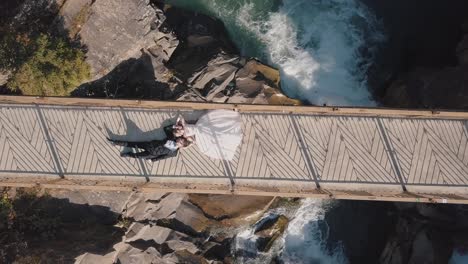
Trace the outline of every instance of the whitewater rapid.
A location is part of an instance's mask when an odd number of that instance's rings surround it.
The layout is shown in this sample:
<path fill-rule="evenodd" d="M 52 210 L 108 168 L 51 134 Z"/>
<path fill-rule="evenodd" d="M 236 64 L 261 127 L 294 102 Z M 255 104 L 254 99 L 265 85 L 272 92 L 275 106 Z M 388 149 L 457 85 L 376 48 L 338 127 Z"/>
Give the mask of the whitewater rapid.
<path fill-rule="evenodd" d="M 262 216 L 260 222 L 278 215 L 285 215 L 290 220 L 284 234 L 278 238 L 270 250 L 266 253 L 258 252 L 256 245 L 257 237 L 254 232 L 257 228 L 257 224 L 239 231 L 235 239 L 234 251 L 236 254 L 236 263 L 248 264 L 265 263 L 272 263 L 272 259 L 276 257 L 287 264 L 312 263 L 322 264 L 320 263 L 347 264 L 348 262 L 343 247 L 340 243 L 332 248 L 327 248 L 327 244 L 329 237 L 329 229 L 328 225 L 325 221 L 325 215 L 330 208 L 336 205 L 336 201 L 326 201 L 314 199 L 303 199 L 299 207 L 294 210 L 289 210 L 283 207 L 271 209 Z"/>
<path fill-rule="evenodd" d="M 281 241 L 283 245 L 281 259 L 286 263 L 331 263 L 342 264 L 347 263 L 343 247 L 339 246 L 332 249 L 327 249 L 326 244 L 328 237 L 328 225 L 324 222 L 324 227 L 319 226 L 319 221 L 323 221 L 325 216 L 327 207 L 323 205 L 324 201 L 313 199 L 304 199 L 301 205 L 291 221 L 289 222 L 288 227 Z"/>
<path fill-rule="evenodd" d="M 185 0 L 172 0 L 176 4 L 194 9 L 199 9 L 217 17 L 224 22 L 232 38 L 244 55 L 260 58 L 279 68 L 281 73 L 283 91 L 289 96 L 307 101 L 314 105 L 372 106 L 376 104 L 372 99 L 367 84 L 367 72 L 374 58 L 376 50 L 385 39 L 382 30 L 381 25 L 367 7 L 357 0 L 287 0 L 279 1 L 257 0 L 193 0 L 189 3 Z"/>
<path fill-rule="evenodd" d="M 256 57 L 277 67 L 281 73 L 281 87 L 288 96 L 300 99 L 316 105 L 363 106 L 373 106 L 377 103 L 372 100 L 367 81 L 367 73 L 379 47 L 385 40 L 381 24 L 367 7 L 357 0 L 173 0 L 169 0 L 171 4 L 214 16 L 223 21 L 231 38 L 244 56 Z M 322 200 L 305 199 L 297 210 L 290 216 L 290 222 L 286 231 L 270 251 L 279 254 L 279 258 L 286 263 L 348 263 L 342 247 L 330 249 L 325 248 L 328 237 L 328 230 L 323 228 L 323 219 L 328 210 Z M 252 227 L 238 232 L 234 251 L 240 252 L 238 263 L 270 263 L 273 255 L 256 252 L 254 231 Z M 276 209 L 266 214 L 280 213 Z"/>

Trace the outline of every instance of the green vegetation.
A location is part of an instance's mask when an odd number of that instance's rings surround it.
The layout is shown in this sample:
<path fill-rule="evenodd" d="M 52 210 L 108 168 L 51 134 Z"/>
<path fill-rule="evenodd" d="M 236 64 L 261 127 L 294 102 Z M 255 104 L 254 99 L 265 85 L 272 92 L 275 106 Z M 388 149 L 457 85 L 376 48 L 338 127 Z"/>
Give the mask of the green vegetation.
<path fill-rule="evenodd" d="M 7 223 L 7 226 L 0 226 L 0 232 L 2 228 L 13 229 L 20 232 L 27 232 L 31 234 L 44 236 L 48 238 L 54 237 L 59 224 L 58 217 L 57 215 L 52 216 L 45 211 L 44 208 L 38 205 L 41 201 L 51 199 L 47 194 L 39 195 L 37 190 L 31 189 L 27 190 L 23 189 L 18 189 L 15 200 L 11 199 L 6 191 L 3 191 L 0 201 L 0 220 L 3 224 Z"/>
<path fill-rule="evenodd" d="M 10 197 L 8 188 L 0 190 L 0 263 L 45 263 L 40 261 L 34 256 L 25 256 L 29 246 L 27 241 L 31 241 L 31 238 L 45 240 L 54 239 L 61 224 L 59 214 L 51 214 L 47 209 L 44 202 L 50 200 L 49 196 L 45 194 L 40 195 L 37 189 L 16 189 L 16 194 L 13 194 L 14 197 Z"/>
<path fill-rule="evenodd" d="M 117 227 L 122 228 L 126 230 L 128 230 L 128 229 L 130 226 L 132 222 L 131 219 L 124 217 L 121 216 L 118 221 L 116 225 Z"/>
<path fill-rule="evenodd" d="M 3 193 L 0 199 L 0 230 L 5 227 L 9 225 L 10 225 L 11 221 L 10 221 L 13 216 L 13 205 L 11 201 L 6 193 Z"/>
<path fill-rule="evenodd" d="M 30 40 L 25 36 L 21 35 L 15 35 L 4 31 L 0 31 L 0 34 L 3 35 L 0 39 L 0 70 L 8 71 L 12 71 L 18 68 L 22 62 L 24 62 L 27 58 L 29 56 L 27 47 Z"/>
<path fill-rule="evenodd" d="M 74 89 L 84 81 L 90 77 L 90 67 L 85 61 L 85 53 L 80 49 L 72 46 L 71 43 L 59 37 L 55 37 L 42 33 L 33 38 L 19 35 L 15 36 L 7 34 L 0 39 L 0 70 L 9 71 L 14 72 L 7 84 L 8 88 L 13 91 L 20 92 L 25 95 L 54 96 L 67 96 Z"/>
<path fill-rule="evenodd" d="M 124 231 L 114 226 L 117 222 L 117 216 L 110 212 L 108 208 L 101 206 L 90 206 L 86 204 L 73 204 L 67 199 L 56 198 L 38 188 L 0 188 L 0 263 L 30 264 L 35 263 L 74 263 L 75 258 L 85 252 L 107 252 L 116 243 L 121 240 Z M 122 219 L 122 223 L 125 227 L 131 224 L 129 220 Z"/>

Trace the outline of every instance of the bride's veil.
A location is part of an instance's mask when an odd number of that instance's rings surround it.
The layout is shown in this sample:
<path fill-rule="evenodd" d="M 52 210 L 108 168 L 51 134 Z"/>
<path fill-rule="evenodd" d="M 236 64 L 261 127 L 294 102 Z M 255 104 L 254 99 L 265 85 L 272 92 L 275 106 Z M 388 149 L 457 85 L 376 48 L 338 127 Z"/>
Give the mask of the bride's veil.
<path fill-rule="evenodd" d="M 196 132 L 195 141 L 201 153 L 215 159 L 232 160 L 235 155 L 236 151 L 242 140 L 241 120 L 240 115 L 238 112 L 227 110 L 213 110 L 208 112 L 199 119 L 196 124 Z"/>

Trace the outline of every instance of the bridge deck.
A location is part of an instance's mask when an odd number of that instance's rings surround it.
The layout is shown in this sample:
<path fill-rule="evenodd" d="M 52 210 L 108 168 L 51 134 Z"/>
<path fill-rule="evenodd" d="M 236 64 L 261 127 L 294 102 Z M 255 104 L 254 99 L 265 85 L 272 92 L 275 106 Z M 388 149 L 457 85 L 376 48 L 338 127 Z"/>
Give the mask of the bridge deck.
<path fill-rule="evenodd" d="M 237 106 L 228 105 L 72 99 L 38 99 L 27 97 L 0 97 L 0 185 L 13 186 L 29 186 L 39 184 L 47 188 L 96 188 L 114 190 L 122 190 L 136 187 L 144 191 L 169 191 L 322 197 L 408 201 L 424 201 L 462 203 L 468 202 L 468 114 L 457 112 L 432 113 L 428 112 L 361 109 L 340 109 L 305 107 L 238 106 L 241 113 L 244 138 L 234 160 L 229 162 L 210 159 L 199 153 L 196 146 L 181 151 L 177 157 L 153 163 L 148 161 L 119 157 L 121 149 L 106 142 L 106 136 L 130 140 L 145 140 L 161 137 L 162 133 L 159 128 L 168 123 L 179 113 L 194 121 L 207 108 L 232 108 Z"/>

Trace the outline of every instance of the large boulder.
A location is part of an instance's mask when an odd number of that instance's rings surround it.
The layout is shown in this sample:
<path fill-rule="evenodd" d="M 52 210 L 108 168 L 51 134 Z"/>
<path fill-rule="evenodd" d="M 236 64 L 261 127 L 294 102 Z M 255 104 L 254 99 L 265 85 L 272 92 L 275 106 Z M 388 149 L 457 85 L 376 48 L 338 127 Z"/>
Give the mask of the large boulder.
<path fill-rule="evenodd" d="M 169 62 L 168 66 L 173 72 L 189 89 L 179 96 L 177 100 L 184 101 L 202 101 L 227 103 L 286 104 L 293 105 L 300 104 L 299 101 L 289 99 L 280 92 L 280 82 L 279 71 L 256 60 L 241 57 L 228 37 L 223 25 L 220 21 L 204 15 L 196 14 L 177 8 L 169 8 L 165 13 L 167 17 L 166 21 L 169 27 L 173 29 L 180 42 Z"/>
<path fill-rule="evenodd" d="M 159 226 L 139 223 L 140 222 L 134 222 L 129 228 L 125 236 L 124 242 L 129 243 L 140 241 L 150 241 L 158 245 L 162 245 L 164 243 L 169 239 L 180 238 L 184 236 L 183 234 L 179 234 L 175 231 L 171 229 Z"/>
<path fill-rule="evenodd" d="M 385 264 L 408 263 L 448 263 L 454 249 L 459 248 L 465 248 L 468 234 L 468 214 L 464 206 L 457 205 L 435 204 L 399 203 L 397 206 L 399 213 L 394 232 L 388 241 L 381 255 L 379 262 Z"/>
<path fill-rule="evenodd" d="M 458 63 L 461 65 L 468 65 L 468 34 L 466 34 L 460 42 L 457 47 L 456 53 L 457 52 Z"/>
<path fill-rule="evenodd" d="M 97 254 L 89 253 L 85 253 L 79 256 L 75 259 L 75 264 L 92 264 L 96 263 L 105 264 L 110 264 L 114 263 L 115 252 L 112 252 L 102 256 Z"/>
<path fill-rule="evenodd" d="M 449 67 L 433 68 L 420 67 L 411 69 L 406 74 L 400 74 L 389 86 L 386 90 L 383 96 L 383 104 L 390 107 L 417 108 L 444 109 L 468 109 L 468 27 L 466 25 L 465 34 L 459 43 L 455 51 L 458 61 L 458 65 Z"/>
<path fill-rule="evenodd" d="M 277 238 L 283 234 L 288 224 L 289 220 L 286 216 L 282 215 L 272 215 L 263 219 L 255 225 L 257 226 L 254 233 L 257 237 L 256 243 L 258 250 L 264 252 L 269 251 L 271 247 Z"/>
<path fill-rule="evenodd" d="M 160 253 L 153 247 L 149 247 L 143 250 L 132 246 L 128 244 L 121 244 L 116 247 L 117 250 L 114 254 L 114 261 L 110 263 L 128 264 L 141 263 L 141 264 L 146 263 L 154 264 L 165 263 L 162 259 Z M 103 264 L 107 264 L 106 262 L 100 262 Z M 95 263 L 89 262 L 89 264 L 93 264 Z"/>
<path fill-rule="evenodd" d="M 189 195 L 189 201 L 194 204 L 203 211 L 204 215 L 211 219 L 222 221 L 224 225 L 228 225 L 234 222 L 237 224 L 246 220 L 246 216 L 254 214 L 262 213 L 265 208 L 271 203 L 274 197 L 258 196 L 235 196 L 235 203 L 232 196 L 222 195 L 191 194 Z"/>
<path fill-rule="evenodd" d="M 124 217 L 136 220 L 137 221 L 144 221 L 156 224 L 176 230 L 180 232 L 196 236 L 200 235 L 208 231 L 208 229 L 216 223 L 205 217 L 202 211 L 194 205 L 188 201 L 188 197 L 184 194 L 172 193 L 165 195 L 157 194 L 153 194 L 153 198 L 145 196 L 147 194 L 135 193 L 124 211 Z"/>
<path fill-rule="evenodd" d="M 78 190 L 56 189 L 52 189 L 47 192 L 52 197 L 60 199 L 68 199 L 70 203 L 76 204 L 93 206 L 97 208 L 106 208 L 110 211 L 117 214 L 121 214 L 123 210 L 126 205 L 129 198 L 133 193 L 125 191 L 105 192 L 100 192 L 89 190 Z"/>
<path fill-rule="evenodd" d="M 437 70 L 420 68 L 410 72 L 405 76 L 392 83 L 392 84 L 387 90 L 384 99 L 384 104 L 388 106 L 412 108 L 451 109 L 468 109 L 468 66 L 459 66 L 457 67 L 449 67 L 441 70 Z"/>
<path fill-rule="evenodd" d="M 171 263 L 176 264 L 180 263 L 193 264 L 209 264 L 208 260 L 201 256 L 193 254 L 187 250 L 183 249 L 185 250 L 174 251 L 176 252 L 163 256 L 163 263 Z"/>
<path fill-rule="evenodd" d="M 76 263 L 121 263 L 215 263 L 230 255 L 230 246 L 231 240 L 227 238 L 218 240 L 210 235 L 209 231 L 217 226 L 216 220 L 207 218 L 203 211 L 189 201 L 188 195 L 173 193 L 147 193 L 133 192 L 127 196 L 122 208 L 121 220 L 128 222 L 125 234 L 120 242 L 114 245 L 112 252 L 101 255 L 87 253 L 80 256 L 76 259 Z M 115 207 L 112 202 L 102 200 L 101 198 L 107 195 L 99 192 L 92 193 L 82 196 L 72 193 L 71 197 L 74 201 L 85 203 L 92 197 L 96 197 L 95 201 L 90 203 L 97 204 L 111 205 Z M 62 197 L 67 195 L 65 193 L 58 192 L 53 195 Z M 112 196 L 107 196 L 108 200 L 112 200 Z M 122 205 L 120 202 L 116 203 Z"/>
<path fill-rule="evenodd" d="M 149 0 L 141 1 L 80 0 L 67 2 L 60 8 L 65 27 L 71 37 L 80 40 L 87 50 L 87 60 L 93 70 L 93 81 L 82 85 L 72 94 L 76 96 L 138 98 L 169 100 L 214 102 L 298 105 L 301 101 L 290 99 L 281 93 L 279 71 L 256 60 L 242 57 L 229 39 L 223 24 L 220 20 L 178 8 L 160 5 L 152 5 Z M 116 10 L 111 14 L 102 15 L 105 10 Z"/>
<path fill-rule="evenodd" d="M 123 0 L 99 0 L 95 1 L 87 0 L 80 0 L 78 1 L 66 1 L 60 11 L 62 15 L 65 28 L 75 37 L 78 33 L 81 43 L 86 47 L 87 53 L 87 62 L 90 64 L 94 78 L 98 78 L 103 76 L 109 72 L 122 62 L 131 58 L 136 58 L 140 56 L 140 50 L 154 45 L 159 32 L 155 26 L 160 23 L 159 10 L 152 7 L 149 0 L 136 1 L 136 0 L 127 1 Z"/>

